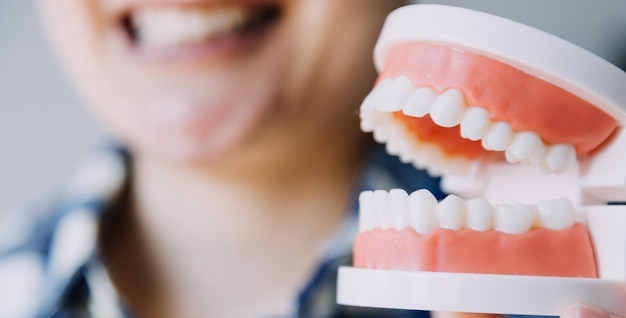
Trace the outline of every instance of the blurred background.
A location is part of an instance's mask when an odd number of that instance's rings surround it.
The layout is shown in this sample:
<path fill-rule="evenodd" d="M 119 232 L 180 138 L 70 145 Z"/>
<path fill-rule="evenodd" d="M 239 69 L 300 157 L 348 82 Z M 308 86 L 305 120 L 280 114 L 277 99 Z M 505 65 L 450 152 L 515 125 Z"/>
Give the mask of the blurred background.
<path fill-rule="evenodd" d="M 11 210 L 33 208 L 51 198 L 83 156 L 106 141 L 106 135 L 98 125 L 83 108 L 57 65 L 45 40 L 38 20 L 35 0 L 0 0 L 0 215 Z M 496 14 L 531 25 L 562 37 L 599 55 L 623 68 L 626 64 L 626 0 L 459 0 L 455 1 L 418 1 L 422 3 L 433 3 L 457 5 Z"/>

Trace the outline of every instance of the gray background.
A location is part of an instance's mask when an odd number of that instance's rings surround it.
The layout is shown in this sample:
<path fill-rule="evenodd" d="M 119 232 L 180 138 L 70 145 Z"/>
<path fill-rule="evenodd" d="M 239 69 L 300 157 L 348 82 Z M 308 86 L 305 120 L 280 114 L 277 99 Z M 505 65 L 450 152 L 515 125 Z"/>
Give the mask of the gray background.
<path fill-rule="evenodd" d="M 54 61 L 41 33 L 34 0 L 0 0 L 0 213 L 18 208 L 33 207 L 53 196 L 79 159 L 104 140 L 104 133 L 84 110 Z M 467 0 L 463 1 L 421 1 L 425 3 L 441 3 L 465 6 L 500 15 L 532 25 L 560 36 L 590 50 L 617 64 L 626 64 L 626 0 Z"/>

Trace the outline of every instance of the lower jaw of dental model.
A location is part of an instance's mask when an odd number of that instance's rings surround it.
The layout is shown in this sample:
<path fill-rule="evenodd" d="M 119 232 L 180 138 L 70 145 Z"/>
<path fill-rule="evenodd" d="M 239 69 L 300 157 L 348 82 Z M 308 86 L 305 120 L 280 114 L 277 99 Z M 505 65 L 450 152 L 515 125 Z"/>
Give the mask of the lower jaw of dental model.
<path fill-rule="evenodd" d="M 477 165 L 493 163 L 528 164 L 537 166 L 546 174 L 563 174 L 576 167 L 578 157 L 584 157 L 602 145 L 618 127 L 617 121 L 596 106 L 557 86 L 504 63 L 476 53 L 440 44 L 414 41 L 397 44 L 387 52 L 387 62 L 374 89 L 364 101 L 360 113 L 362 130 L 373 133 L 377 142 L 386 143 L 388 153 L 400 156 L 401 160 L 436 175 L 465 175 Z M 492 205 L 484 199 L 478 198 L 467 201 L 453 195 L 438 203 L 428 191 L 422 190 L 409 194 L 397 189 L 390 192 L 380 191 L 361 193 L 360 230 L 354 245 L 354 265 L 361 268 L 545 276 L 598 278 L 592 243 L 585 225 L 577 222 L 576 206 L 566 197 L 542 202 Z"/>
<path fill-rule="evenodd" d="M 576 223 L 576 212 L 568 199 L 562 199 L 542 202 L 536 205 L 517 204 L 493 206 L 482 198 L 466 201 L 452 194 L 439 203 L 428 190 L 419 190 L 408 195 L 404 190 L 395 189 L 388 192 L 380 190 L 363 192 L 360 197 L 361 212 L 360 229 L 354 244 L 354 266 L 362 268 L 399 270 L 520 275 L 598 278 L 593 249 L 586 226 Z"/>

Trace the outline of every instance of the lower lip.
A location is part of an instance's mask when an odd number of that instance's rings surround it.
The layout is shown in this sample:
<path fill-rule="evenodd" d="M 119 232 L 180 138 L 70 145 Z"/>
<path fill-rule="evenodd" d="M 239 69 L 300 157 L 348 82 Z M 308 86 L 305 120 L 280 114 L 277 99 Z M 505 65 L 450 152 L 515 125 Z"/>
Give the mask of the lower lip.
<path fill-rule="evenodd" d="M 259 44 L 271 34 L 278 26 L 280 22 L 280 18 L 277 19 L 255 28 L 244 33 L 234 34 L 201 43 L 167 47 L 147 47 L 143 46 L 126 34 L 125 39 L 126 45 L 130 50 L 133 57 L 138 60 L 147 63 L 168 63 L 202 61 L 216 61 L 226 59 L 242 53 L 254 46 Z"/>

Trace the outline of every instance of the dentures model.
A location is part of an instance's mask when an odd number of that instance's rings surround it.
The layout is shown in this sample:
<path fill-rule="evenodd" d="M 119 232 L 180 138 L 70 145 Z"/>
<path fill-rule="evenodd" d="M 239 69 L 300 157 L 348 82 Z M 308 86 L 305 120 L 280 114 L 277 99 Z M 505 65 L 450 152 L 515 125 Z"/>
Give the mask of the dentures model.
<path fill-rule="evenodd" d="M 389 16 L 373 55 L 380 76 L 376 86 L 363 103 L 360 110 L 362 128 L 403 161 L 442 177 L 442 188 L 450 195 L 439 203 L 427 189 L 408 194 L 402 189 L 367 191 L 360 194 L 360 229 L 354 243 L 354 267 L 340 268 L 338 283 L 338 302 L 342 304 L 389 308 L 513 314 L 559 315 L 566 306 L 575 302 L 589 304 L 626 314 L 626 129 L 626 74 L 606 61 L 564 40 L 515 22 L 475 11 L 445 6 L 417 5 L 401 8 Z"/>

